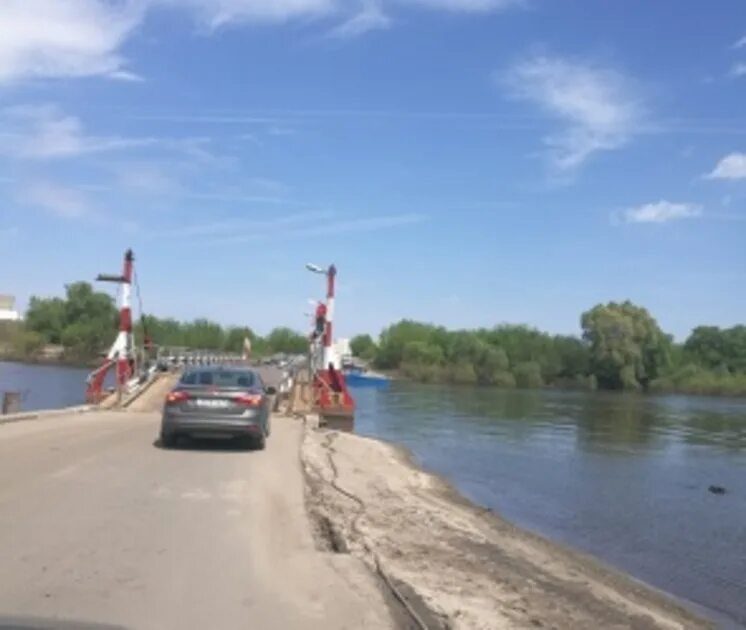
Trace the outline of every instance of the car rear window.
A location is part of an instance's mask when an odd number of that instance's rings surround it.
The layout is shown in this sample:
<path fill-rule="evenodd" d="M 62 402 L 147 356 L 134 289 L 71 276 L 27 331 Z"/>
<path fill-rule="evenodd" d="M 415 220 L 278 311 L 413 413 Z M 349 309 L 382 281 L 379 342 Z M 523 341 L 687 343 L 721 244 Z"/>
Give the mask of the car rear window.
<path fill-rule="evenodd" d="M 221 388 L 247 388 L 256 385 L 256 379 L 254 373 L 250 371 L 230 370 L 195 370 L 186 372 L 182 377 L 180 381 L 181 385 L 200 386 L 211 386 Z"/>

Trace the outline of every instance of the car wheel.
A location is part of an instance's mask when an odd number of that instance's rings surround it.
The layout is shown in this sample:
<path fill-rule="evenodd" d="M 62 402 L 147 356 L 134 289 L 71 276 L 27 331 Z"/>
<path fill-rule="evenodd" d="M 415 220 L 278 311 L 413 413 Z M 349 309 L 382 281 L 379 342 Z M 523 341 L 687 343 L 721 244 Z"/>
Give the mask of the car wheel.
<path fill-rule="evenodd" d="M 264 450 L 266 446 L 266 436 L 263 432 L 262 434 L 252 439 L 252 448 L 255 450 Z"/>
<path fill-rule="evenodd" d="M 172 434 L 164 434 L 162 433 L 160 437 L 160 442 L 162 447 L 167 448 L 175 448 L 177 441 L 177 437 Z"/>

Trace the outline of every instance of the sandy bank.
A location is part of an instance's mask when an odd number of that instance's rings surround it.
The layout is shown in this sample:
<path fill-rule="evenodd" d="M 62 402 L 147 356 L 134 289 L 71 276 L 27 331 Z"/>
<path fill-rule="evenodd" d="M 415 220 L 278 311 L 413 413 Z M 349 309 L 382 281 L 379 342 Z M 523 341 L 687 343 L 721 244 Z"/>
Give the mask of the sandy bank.
<path fill-rule="evenodd" d="M 388 444 L 348 434 L 314 429 L 307 427 L 302 446 L 302 458 L 308 486 L 307 502 L 320 546 L 362 557 L 374 571 L 379 569 L 405 597 L 426 627 L 469 629 L 526 628 L 626 628 L 685 629 L 714 627 L 659 593 L 589 558 L 521 530 L 502 519 L 468 503 L 441 480 L 414 467 L 405 453 Z"/>

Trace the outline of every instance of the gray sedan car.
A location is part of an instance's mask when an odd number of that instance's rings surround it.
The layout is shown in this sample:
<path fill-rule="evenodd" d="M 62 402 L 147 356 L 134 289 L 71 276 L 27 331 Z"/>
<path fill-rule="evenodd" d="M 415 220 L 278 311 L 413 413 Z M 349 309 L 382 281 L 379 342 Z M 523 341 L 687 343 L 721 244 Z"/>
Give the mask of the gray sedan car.
<path fill-rule="evenodd" d="M 266 387 L 258 373 L 248 368 L 209 366 L 187 369 L 174 389 L 167 395 L 163 410 L 160 438 L 163 446 L 172 447 L 180 436 L 223 439 L 237 438 L 257 449 L 263 449 L 270 431 L 271 396 L 276 393 L 274 387 Z"/>

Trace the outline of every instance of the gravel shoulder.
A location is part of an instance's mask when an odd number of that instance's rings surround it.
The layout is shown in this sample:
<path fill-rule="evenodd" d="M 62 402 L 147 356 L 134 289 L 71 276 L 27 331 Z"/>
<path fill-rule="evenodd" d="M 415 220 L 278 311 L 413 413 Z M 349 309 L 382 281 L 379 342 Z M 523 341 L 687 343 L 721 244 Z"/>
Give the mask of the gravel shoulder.
<path fill-rule="evenodd" d="M 586 628 L 687 629 L 715 627 L 661 593 L 588 557 L 525 531 L 491 513 L 469 503 L 442 480 L 417 468 L 405 452 L 386 443 L 349 434 L 314 428 L 307 423 L 301 450 L 307 486 L 306 501 L 319 546 L 360 557 L 375 571 L 386 577 L 398 596 L 403 597 L 410 609 L 413 627 L 471 629 L 532 628 Z"/>

